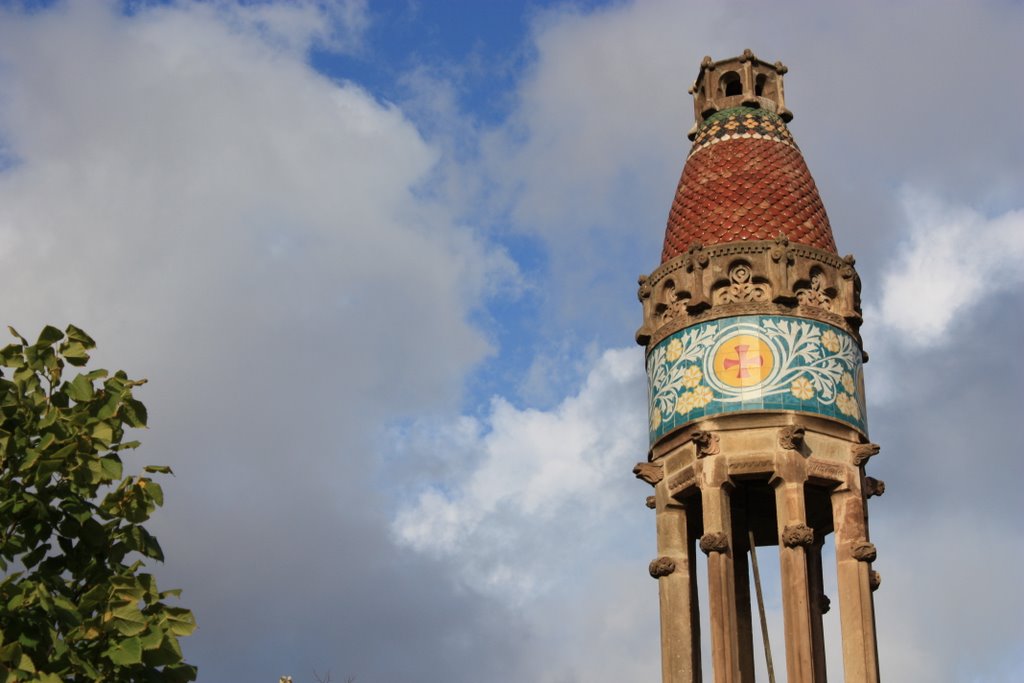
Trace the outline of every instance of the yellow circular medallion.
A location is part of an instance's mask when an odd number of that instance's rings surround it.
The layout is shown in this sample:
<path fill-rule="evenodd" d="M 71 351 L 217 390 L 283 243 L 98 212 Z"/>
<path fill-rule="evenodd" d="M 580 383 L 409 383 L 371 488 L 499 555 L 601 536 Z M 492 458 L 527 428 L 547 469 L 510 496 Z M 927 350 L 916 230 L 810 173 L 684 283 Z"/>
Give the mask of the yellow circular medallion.
<path fill-rule="evenodd" d="M 770 346 L 762 338 L 749 334 L 739 334 L 728 339 L 719 346 L 714 355 L 713 368 L 716 378 L 726 385 L 741 388 L 757 385 L 769 376 L 774 366 L 774 356 Z"/>

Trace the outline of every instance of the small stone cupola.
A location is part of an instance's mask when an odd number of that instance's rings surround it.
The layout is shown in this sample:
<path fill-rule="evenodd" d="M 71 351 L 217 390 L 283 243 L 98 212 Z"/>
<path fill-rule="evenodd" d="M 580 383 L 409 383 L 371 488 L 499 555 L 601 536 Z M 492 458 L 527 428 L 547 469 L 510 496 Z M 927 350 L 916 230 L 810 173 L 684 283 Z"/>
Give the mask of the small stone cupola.
<path fill-rule="evenodd" d="M 793 118 L 792 112 L 785 107 L 783 77 L 789 69 L 779 61 L 771 64 L 758 59 L 749 48 L 739 56 L 714 62 L 709 55 L 703 58 L 698 76 L 689 91 L 694 97 L 695 123 L 688 133 L 689 139 L 694 140 L 700 123 L 715 113 L 729 108 L 744 107 L 764 109 L 777 115 L 787 123 Z"/>

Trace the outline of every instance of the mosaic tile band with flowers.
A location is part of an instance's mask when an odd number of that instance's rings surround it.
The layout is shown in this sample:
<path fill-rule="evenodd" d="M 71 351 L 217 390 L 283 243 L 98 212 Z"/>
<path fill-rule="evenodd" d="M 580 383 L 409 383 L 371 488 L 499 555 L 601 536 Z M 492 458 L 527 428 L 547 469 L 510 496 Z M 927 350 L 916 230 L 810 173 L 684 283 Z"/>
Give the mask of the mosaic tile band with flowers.
<path fill-rule="evenodd" d="M 734 317 L 710 321 L 684 329 L 662 340 L 648 356 L 650 439 L 652 444 L 674 429 L 699 419 L 732 412 L 752 410 L 789 410 L 820 415 L 841 421 L 867 435 L 861 349 L 849 334 L 828 324 L 808 319 L 766 315 Z"/>

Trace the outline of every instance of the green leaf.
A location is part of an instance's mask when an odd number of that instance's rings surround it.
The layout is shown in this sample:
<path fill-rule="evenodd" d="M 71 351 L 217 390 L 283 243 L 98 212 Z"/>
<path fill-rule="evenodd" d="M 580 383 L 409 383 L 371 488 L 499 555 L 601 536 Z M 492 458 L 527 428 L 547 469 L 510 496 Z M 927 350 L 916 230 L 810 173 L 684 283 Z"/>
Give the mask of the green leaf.
<path fill-rule="evenodd" d="M 48 325 L 43 328 L 36 343 L 36 346 L 50 346 L 64 338 L 64 333 L 53 326 Z"/>
<path fill-rule="evenodd" d="M 173 471 L 169 466 L 161 465 L 150 465 L 143 468 L 144 471 L 150 473 L 158 473 L 169 474 L 173 475 Z"/>
<path fill-rule="evenodd" d="M 65 391 L 70 398 L 77 403 L 81 403 L 92 400 L 94 396 L 94 386 L 91 380 L 85 375 L 79 374 L 69 383 L 65 387 Z"/>
<path fill-rule="evenodd" d="M 188 636 L 196 629 L 196 623 L 194 617 L 191 611 L 183 608 L 167 607 L 165 610 L 165 620 L 171 633 L 177 636 Z"/>
<path fill-rule="evenodd" d="M 95 348 L 96 344 L 94 340 L 83 330 L 73 325 L 69 324 L 65 331 L 69 340 L 81 343 L 84 346 L 89 349 Z"/>
<path fill-rule="evenodd" d="M 142 663 L 142 648 L 139 638 L 135 637 L 129 637 L 112 645 L 104 654 L 113 664 L 120 666 L 125 666 Z"/>

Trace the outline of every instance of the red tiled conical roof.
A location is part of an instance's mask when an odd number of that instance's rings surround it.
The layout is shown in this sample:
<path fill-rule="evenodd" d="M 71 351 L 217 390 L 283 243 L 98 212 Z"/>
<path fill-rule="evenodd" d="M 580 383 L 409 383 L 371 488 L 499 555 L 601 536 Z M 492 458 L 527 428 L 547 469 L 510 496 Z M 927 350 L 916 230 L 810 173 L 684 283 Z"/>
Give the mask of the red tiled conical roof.
<path fill-rule="evenodd" d="M 662 257 L 664 262 L 684 252 L 695 242 L 709 245 L 742 240 L 770 240 L 784 233 L 790 241 L 837 253 L 827 215 L 810 172 L 785 123 L 776 115 L 763 109 L 739 107 L 716 113 L 701 123 L 683 171 L 668 219 Z"/>

